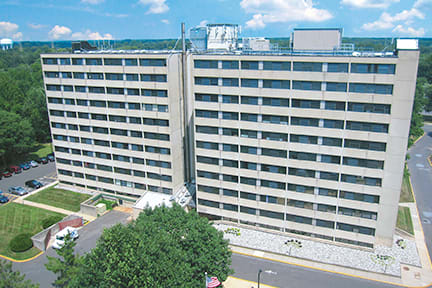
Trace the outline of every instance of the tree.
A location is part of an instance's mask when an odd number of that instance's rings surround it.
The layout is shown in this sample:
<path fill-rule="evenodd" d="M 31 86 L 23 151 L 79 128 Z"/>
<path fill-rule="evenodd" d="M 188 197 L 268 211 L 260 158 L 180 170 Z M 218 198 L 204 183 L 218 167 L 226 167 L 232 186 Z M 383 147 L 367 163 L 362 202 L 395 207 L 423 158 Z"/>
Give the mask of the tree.
<path fill-rule="evenodd" d="M 57 253 L 61 258 L 47 256 L 49 262 L 45 265 L 47 270 L 51 271 L 56 274 L 58 274 L 56 279 L 53 284 L 54 287 L 70 287 L 71 283 L 77 277 L 77 273 L 79 273 L 79 266 L 81 258 L 77 255 L 74 254 L 74 248 L 76 244 L 71 238 L 69 234 L 65 236 L 64 245 L 62 248 L 57 250 Z"/>
<path fill-rule="evenodd" d="M 2 260 L 0 260 L 0 288 L 8 288 L 12 287 L 17 288 L 36 288 L 40 286 L 38 284 L 34 284 L 29 280 L 25 280 L 25 276 L 23 275 L 18 271 L 13 271 L 12 268 L 12 264 L 13 263 Z"/>
<path fill-rule="evenodd" d="M 194 211 L 187 213 L 176 203 L 172 208 L 160 207 L 153 210 L 149 208 L 142 212 L 136 221 L 126 226 L 119 224 L 105 231 L 98 241 L 96 248 L 84 257 L 82 265 L 76 279 L 71 287 L 202 287 L 205 282 L 205 272 L 217 276 L 220 280 L 224 281 L 232 271 L 230 270 L 231 256 L 227 241 L 223 239 L 223 233 L 211 226 L 206 218 L 202 218 Z"/>

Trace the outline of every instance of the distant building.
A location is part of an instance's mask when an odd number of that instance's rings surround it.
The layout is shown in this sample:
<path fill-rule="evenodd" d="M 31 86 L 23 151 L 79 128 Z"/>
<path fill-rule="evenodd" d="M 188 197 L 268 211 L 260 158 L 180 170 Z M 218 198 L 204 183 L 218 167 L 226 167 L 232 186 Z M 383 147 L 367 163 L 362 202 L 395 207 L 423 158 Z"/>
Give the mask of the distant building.
<path fill-rule="evenodd" d="M 50 121 L 59 179 L 63 184 L 143 199 L 145 205 L 155 192 L 173 195 L 183 190 L 185 183 L 196 183 L 197 212 L 204 216 L 340 243 L 370 247 L 379 244 L 392 245 L 414 96 L 419 53 L 417 40 L 405 39 L 392 52 L 366 53 L 342 48 L 340 29 L 294 30 L 293 49 L 267 50 L 267 41 L 256 41 L 246 50 L 238 49 L 237 25 L 208 25 L 205 31 L 201 28 L 194 31 L 200 49 L 189 51 L 183 64 L 181 51 L 84 51 L 41 55 Z"/>
<path fill-rule="evenodd" d="M 14 48 L 13 47 L 13 41 L 10 39 L 4 38 L 0 40 L 0 45 L 2 50 L 6 50 Z"/>

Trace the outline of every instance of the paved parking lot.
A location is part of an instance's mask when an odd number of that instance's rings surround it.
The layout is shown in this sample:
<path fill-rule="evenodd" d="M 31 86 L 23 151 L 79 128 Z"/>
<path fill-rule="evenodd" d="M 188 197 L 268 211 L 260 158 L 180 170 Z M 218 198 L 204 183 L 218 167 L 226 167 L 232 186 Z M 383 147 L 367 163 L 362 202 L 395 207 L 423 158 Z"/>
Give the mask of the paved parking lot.
<path fill-rule="evenodd" d="M 33 188 L 26 187 L 25 184 L 26 181 L 35 179 L 41 182 L 44 186 L 55 181 L 56 179 L 56 169 L 55 162 L 50 162 L 47 164 L 41 164 L 37 167 L 27 170 L 23 170 L 20 174 L 15 174 L 8 178 L 2 178 L 0 181 L 0 190 L 8 197 L 12 195 L 8 193 L 8 188 L 12 186 L 23 186 L 26 190 L 30 192 L 34 190 Z M 15 194 L 12 196 L 16 198 Z"/>

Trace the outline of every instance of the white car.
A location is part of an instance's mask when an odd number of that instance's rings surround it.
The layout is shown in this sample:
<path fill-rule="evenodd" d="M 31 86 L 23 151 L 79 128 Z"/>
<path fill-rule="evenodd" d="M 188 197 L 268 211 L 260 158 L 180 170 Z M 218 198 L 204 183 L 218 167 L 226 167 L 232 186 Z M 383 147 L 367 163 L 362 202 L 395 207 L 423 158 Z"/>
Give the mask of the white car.
<path fill-rule="evenodd" d="M 30 161 L 30 163 L 29 163 L 32 168 L 37 167 L 39 166 L 37 162 L 33 160 L 34 161 Z"/>
<path fill-rule="evenodd" d="M 52 246 L 54 249 L 58 249 L 62 248 L 64 244 L 64 240 L 66 236 L 66 235 L 70 234 L 71 239 L 73 240 L 77 239 L 79 235 L 78 233 L 78 229 L 73 227 L 68 227 L 70 226 L 66 227 L 60 231 L 56 233 L 54 242 Z"/>

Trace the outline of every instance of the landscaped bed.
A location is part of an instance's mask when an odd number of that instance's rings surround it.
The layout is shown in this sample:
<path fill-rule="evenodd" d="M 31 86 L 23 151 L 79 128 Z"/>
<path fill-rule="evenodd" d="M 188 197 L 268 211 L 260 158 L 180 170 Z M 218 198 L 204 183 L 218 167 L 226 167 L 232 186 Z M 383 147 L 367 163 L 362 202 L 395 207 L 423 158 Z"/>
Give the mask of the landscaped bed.
<path fill-rule="evenodd" d="M 86 200 L 92 196 L 88 194 L 79 193 L 66 190 L 62 189 L 58 189 L 53 187 L 49 187 L 37 193 L 26 198 L 25 200 L 44 204 L 64 209 L 75 212 L 78 212 L 80 209 L 80 203 Z"/>
<path fill-rule="evenodd" d="M 400 207 L 398 208 L 397 227 L 400 229 L 412 235 L 414 235 L 412 220 L 410 210 L 408 207 Z"/>
<path fill-rule="evenodd" d="M 0 207 L 0 254 L 18 260 L 27 259 L 38 254 L 40 252 L 37 248 L 32 248 L 24 252 L 15 253 L 10 250 L 9 245 L 10 240 L 19 234 L 26 233 L 33 235 L 43 230 L 42 225 L 43 220 L 52 216 L 58 216 L 62 218 L 66 216 L 62 214 L 30 206 L 14 203 L 10 203 Z"/>

